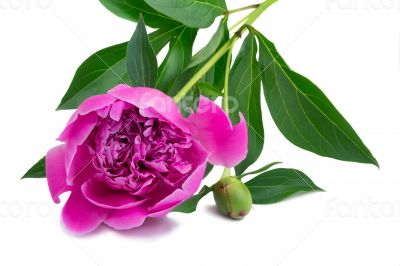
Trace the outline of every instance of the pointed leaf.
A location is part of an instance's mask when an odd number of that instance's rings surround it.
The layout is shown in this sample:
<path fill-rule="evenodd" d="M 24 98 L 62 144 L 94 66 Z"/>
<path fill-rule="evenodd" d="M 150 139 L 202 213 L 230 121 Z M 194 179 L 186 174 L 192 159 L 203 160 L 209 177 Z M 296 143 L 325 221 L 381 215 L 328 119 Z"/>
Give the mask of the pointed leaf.
<path fill-rule="evenodd" d="M 269 204 L 278 202 L 283 200 L 294 194 L 301 192 L 314 192 L 323 191 L 322 189 L 315 185 L 311 179 L 301 171 L 295 169 L 279 168 L 261 174 L 246 183 L 245 183 L 251 192 L 254 204 Z"/>
<path fill-rule="evenodd" d="M 57 109 L 57 110 L 74 109 L 85 99 L 91 96 L 104 93 L 117 84 L 126 83 L 129 81 L 126 68 L 126 51 L 127 43 L 122 43 L 99 51 L 92 55 L 82 63 L 82 64 L 77 70 L 70 86 L 66 93 L 63 97 Z"/>
<path fill-rule="evenodd" d="M 207 165 L 205 173 L 203 179 L 207 177 L 213 169 L 214 167 L 215 166 L 209 163 L 207 163 Z"/>
<path fill-rule="evenodd" d="M 22 179 L 29 178 L 46 178 L 46 170 L 45 161 L 45 157 L 44 157 L 41 159 L 25 173 Z"/>
<path fill-rule="evenodd" d="M 126 60 L 127 46 L 127 42 L 119 44 L 103 49 L 95 53 L 85 60 L 77 70 L 69 88 L 60 103 L 57 110 L 76 109 L 82 101 L 91 96 L 105 93 L 118 84 L 123 83 L 129 83 L 129 78 L 127 72 L 127 64 Z M 183 26 L 181 25 L 170 29 L 162 28 L 148 35 L 152 46 L 157 54 L 169 41 L 175 34 L 181 30 Z"/>
<path fill-rule="evenodd" d="M 273 43 L 266 39 L 261 33 L 257 32 L 257 36 L 260 44 L 260 62 L 262 70 L 262 78 L 265 97 L 272 116 L 276 124 L 285 137 L 290 141 L 297 146 L 323 156 L 329 157 L 341 160 L 365 163 L 370 163 L 378 166 L 378 163 L 371 153 L 350 125 L 318 87 L 306 78 L 291 70 L 282 58 L 276 49 Z"/>
<path fill-rule="evenodd" d="M 165 58 L 160 67 L 158 73 L 159 73 L 156 85 L 156 89 L 157 88 L 165 92 L 167 92 L 176 78 L 186 67 L 189 63 L 191 59 L 192 55 L 192 49 L 193 45 L 197 32 L 197 30 L 186 27 L 184 27 L 176 37 L 172 40 L 170 44 L 168 53 Z"/>
<path fill-rule="evenodd" d="M 211 188 L 207 186 L 204 186 L 199 193 L 185 201 L 176 207 L 172 212 L 191 213 L 192 213 L 197 210 L 197 206 L 200 200 L 209 193 L 211 192 Z"/>
<path fill-rule="evenodd" d="M 206 28 L 210 26 L 214 21 L 216 17 L 224 14 L 227 10 L 226 5 L 224 0 L 161 0 L 145 0 L 145 2 L 158 11 L 184 24 L 189 27 L 194 28 Z"/>
<path fill-rule="evenodd" d="M 239 175 L 243 173 L 246 169 L 258 159 L 262 151 L 264 143 L 264 132 L 262 120 L 261 105 L 260 97 L 261 83 L 259 75 L 259 67 L 256 59 L 257 47 L 255 36 L 251 31 L 246 39 L 245 39 L 237 57 L 230 72 L 229 81 L 229 93 L 232 112 L 230 116 L 233 124 L 237 124 L 240 121 L 239 116 L 240 111 L 245 117 L 248 128 L 248 153 L 246 158 L 240 164 L 235 167 L 236 174 Z M 232 99 L 238 102 L 236 103 L 232 103 Z M 235 105 L 239 108 L 234 109 Z"/>
<path fill-rule="evenodd" d="M 168 28 L 161 28 L 149 34 L 148 34 L 151 45 L 153 48 L 156 54 L 158 54 L 170 41 L 174 36 L 178 35 L 185 26 L 180 24 L 176 26 Z"/>
<path fill-rule="evenodd" d="M 251 175 L 257 174 L 263 172 L 267 171 L 268 170 L 274 166 L 278 164 L 281 164 L 281 162 L 275 162 L 271 163 L 257 170 L 250 172 L 242 174 L 239 176 L 237 176 L 241 179 L 246 176 Z"/>
<path fill-rule="evenodd" d="M 227 27 L 227 23 L 226 19 L 222 19 L 216 31 L 211 38 L 207 45 L 205 46 L 193 56 L 191 61 L 187 68 L 190 68 L 196 66 L 204 62 L 210 58 L 218 49 L 221 45 L 221 44 L 224 39 L 224 37 L 225 31 Z"/>
<path fill-rule="evenodd" d="M 109 10 L 113 13 L 118 16 L 135 22 L 139 21 L 140 14 L 142 14 L 145 24 L 149 26 L 154 28 L 171 27 L 176 26 L 178 23 L 167 16 L 155 10 L 151 7 L 143 0 L 100 0 L 101 3 Z"/>
<path fill-rule="evenodd" d="M 224 56 L 219 59 L 212 69 L 209 70 L 205 78 L 205 81 L 212 83 L 218 90 L 222 92 L 224 87 L 225 79 L 226 64 L 227 64 L 228 55 L 227 52 Z M 224 23 L 224 32 L 223 37 L 220 44 L 218 48 L 219 50 L 230 38 L 230 34 L 228 28 L 227 23 Z"/>
<path fill-rule="evenodd" d="M 156 82 L 157 74 L 157 58 L 155 53 L 151 45 L 149 40 L 144 22 L 142 18 L 140 18 L 135 31 L 131 39 L 128 44 L 127 53 L 127 66 L 128 74 L 130 78 L 130 85 L 140 87 L 154 87 Z"/>

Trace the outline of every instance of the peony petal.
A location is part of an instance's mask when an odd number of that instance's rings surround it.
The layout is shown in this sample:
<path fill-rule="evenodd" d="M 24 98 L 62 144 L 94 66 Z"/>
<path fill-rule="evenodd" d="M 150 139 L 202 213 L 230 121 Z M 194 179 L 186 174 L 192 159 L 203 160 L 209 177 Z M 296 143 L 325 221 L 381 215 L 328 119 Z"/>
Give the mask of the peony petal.
<path fill-rule="evenodd" d="M 204 97 L 201 97 L 198 109 L 198 112 L 193 114 L 188 118 L 193 126 L 194 131 L 194 138 L 200 141 L 201 144 L 211 153 L 209 159 L 210 163 L 217 165 L 222 165 L 226 167 L 233 167 L 242 161 L 247 156 L 248 134 L 246 121 L 240 113 L 241 122 L 233 127 L 228 117 L 223 110 L 212 101 Z"/>
<path fill-rule="evenodd" d="M 94 112 L 84 116 L 79 115 L 77 119 L 72 123 L 66 127 L 58 139 L 66 143 L 67 145 L 66 159 L 65 161 L 67 174 L 69 174 L 70 168 L 78 147 L 78 146 L 83 144 L 86 140 L 90 134 L 97 123 L 98 118 L 97 114 Z"/>
<path fill-rule="evenodd" d="M 190 197 L 197 191 L 204 176 L 205 170 L 206 169 L 208 153 L 206 153 L 200 145 L 194 141 L 191 151 L 187 154 L 191 154 L 194 158 L 185 158 L 191 160 L 196 163 L 195 165 L 196 167 L 189 177 L 187 178 L 181 186 L 181 188 L 175 190 L 171 194 L 155 204 L 149 208 L 150 217 L 160 217 L 164 216 L 171 211 L 171 210 L 182 202 Z"/>
<path fill-rule="evenodd" d="M 94 160 L 94 156 L 90 153 L 88 145 L 84 144 L 77 146 L 75 154 L 70 165 L 69 171 L 66 178 L 67 184 L 71 185 L 80 185 L 89 179 L 95 176 L 98 172 L 93 166 L 92 161 Z"/>
<path fill-rule="evenodd" d="M 88 201 L 97 206 L 108 209 L 125 209 L 134 207 L 143 204 L 144 200 L 139 200 L 134 196 L 130 195 L 128 192 L 120 190 L 115 190 L 111 189 L 108 185 L 102 182 L 88 181 L 81 186 L 83 195 L 85 196 Z"/>
<path fill-rule="evenodd" d="M 80 114 L 82 116 L 90 113 L 91 112 L 103 109 L 109 105 L 110 105 L 117 100 L 113 97 L 109 95 L 105 94 L 103 94 L 94 96 L 88 98 L 83 102 L 81 104 L 71 117 L 68 122 L 67 125 L 68 126 L 76 121 Z"/>
<path fill-rule="evenodd" d="M 134 207 L 132 208 L 120 210 L 112 210 L 110 211 L 108 216 L 104 222 L 109 226 L 117 230 L 126 230 L 141 226 L 144 222 L 148 215 L 148 214 L 145 208 L 139 207 Z"/>
<path fill-rule="evenodd" d="M 109 105 L 105 107 L 96 111 L 96 113 L 97 113 L 99 117 L 103 118 L 103 119 L 109 116 L 109 114 L 111 107 L 110 105 Z"/>
<path fill-rule="evenodd" d="M 58 140 L 65 142 L 73 142 L 79 145 L 82 144 L 90 133 L 94 126 L 97 122 L 98 117 L 96 113 L 92 113 L 83 116 L 79 115 L 75 120 L 75 121 L 67 125 L 66 127 L 58 138 Z"/>
<path fill-rule="evenodd" d="M 116 101 L 112 106 L 110 112 L 110 118 L 116 121 L 119 121 L 120 119 L 125 106 L 125 103 L 122 101 Z"/>
<path fill-rule="evenodd" d="M 48 185 L 52 198 L 55 203 L 60 203 L 59 195 L 71 189 L 66 182 L 65 158 L 65 154 L 66 146 L 64 145 L 59 145 L 49 150 L 46 156 L 46 172 Z"/>
<path fill-rule="evenodd" d="M 77 110 L 77 112 L 81 115 L 85 115 L 90 113 L 104 108 L 110 105 L 115 102 L 116 99 L 110 95 L 106 94 L 100 94 L 102 95 L 97 95 L 89 97 L 85 101 L 81 103 Z"/>
<path fill-rule="evenodd" d="M 66 127 L 59 137 L 58 140 L 65 142 L 67 145 L 66 168 L 67 176 L 70 170 L 71 164 L 75 155 L 78 145 L 82 145 L 96 125 L 98 120 L 98 116 L 108 112 L 108 106 L 115 102 L 117 100 L 110 95 L 106 94 L 101 94 L 103 95 L 98 95 L 87 98 L 78 108 L 76 112 L 72 116 L 68 122 Z"/>
<path fill-rule="evenodd" d="M 189 132 L 188 124 L 179 111 L 178 107 L 171 97 L 167 95 L 156 89 L 149 88 L 143 87 L 131 87 L 127 85 L 119 84 L 107 93 L 111 95 L 118 99 L 129 103 L 141 109 L 153 108 L 159 114 L 165 119 L 172 123 L 176 126 L 187 132 Z"/>
<path fill-rule="evenodd" d="M 62 219 L 63 223 L 67 229 L 76 234 L 85 234 L 90 232 L 96 229 L 106 218 L 108 213 L 108 209 L 101 208 L 90 203 L 83 195 L 79 189 L 76 189 L 71 192 L 71 194 L 62 211 Z"/>

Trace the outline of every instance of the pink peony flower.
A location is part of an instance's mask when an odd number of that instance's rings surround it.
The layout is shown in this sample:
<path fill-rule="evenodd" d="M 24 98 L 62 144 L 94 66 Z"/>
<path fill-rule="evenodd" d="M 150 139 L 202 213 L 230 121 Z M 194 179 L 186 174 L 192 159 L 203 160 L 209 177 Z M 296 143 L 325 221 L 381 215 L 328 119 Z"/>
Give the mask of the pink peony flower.
<path fill-rule="evenodd" d="M 126 85 L 119 85 L 105 94 L 91 97 L 82 103 L 73 115 L 58 140 L 65 143 L 50 150 L 46 158 L 46 168 L 50 193 L 56 203 L 60 202 L 59 195 L 67 191 L 71 193 L 62 211 L 62 221 L 69 230 L 77 234 L 84 234 L 92 231 L 103 222 L 116 229 L 122 230 L 140 226 L 147 217 L 162 217 L 179 204 L 193 195 L 198 189 L 204 175 L 207 161 L 213 164 L 232 167 L 245 158 L 247 151 L 247 127 L 243 116 L 239 125 L 233 126 L 223 111 L 212 101 L 202 97 L 197 112 L 186 119 L 181 115 L 177 106 L 170 97 L 157 90 L 149 88 L 132 88 Z"/>

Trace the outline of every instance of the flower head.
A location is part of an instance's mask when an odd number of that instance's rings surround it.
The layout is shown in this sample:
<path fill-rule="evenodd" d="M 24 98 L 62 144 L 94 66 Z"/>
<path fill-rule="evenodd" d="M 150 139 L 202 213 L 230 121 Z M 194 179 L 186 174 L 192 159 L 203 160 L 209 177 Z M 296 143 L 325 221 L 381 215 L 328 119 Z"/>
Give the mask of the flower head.
<path fill-rule="evenodd" d="M 236 126 L 232 126 L 224 112 L 210 100 L 201 97 L 198 112 L 185 119 L 180 113 L 176 105 L 170 97 L 157 90 L 149 88 L 133 88 L 126 85 L 120 85 L 105 94 L 91 97 L 81 104 L 58 139 L 65 143 L 52 149 L 47 153 L 46 166 L 49 188 L 54 201 L 58 203 L 60 194 L 66 191 L 72 192 L 63 209 L 62 220 L 66 227 L 74 233 L 81 234 L 90 232 L 103 222 L 116 229 L 128 229 L 139 226 L 149 217 L 160 217 L 165 215 L 176 206 L 196 192 L 203 177 L 207 161 L 212 163 L 230 167 L 240 162 L 247 154 L 247 128 L 244 119 Z"/>

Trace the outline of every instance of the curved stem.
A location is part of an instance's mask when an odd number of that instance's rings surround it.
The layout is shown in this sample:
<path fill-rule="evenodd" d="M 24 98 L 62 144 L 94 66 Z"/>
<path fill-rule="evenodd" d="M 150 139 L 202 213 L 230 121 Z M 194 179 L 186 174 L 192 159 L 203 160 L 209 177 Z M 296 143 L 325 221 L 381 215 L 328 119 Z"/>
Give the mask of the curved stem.
<path fill-rule="evenodd" d="M 225 14 L 227 15 L 243 11 L 250 9 L 258 8 L 261 5 L 259 4 L 252 4 L 254 5 L 250 5 L 243 7 L 231 10 L 228 10 Z"/>

